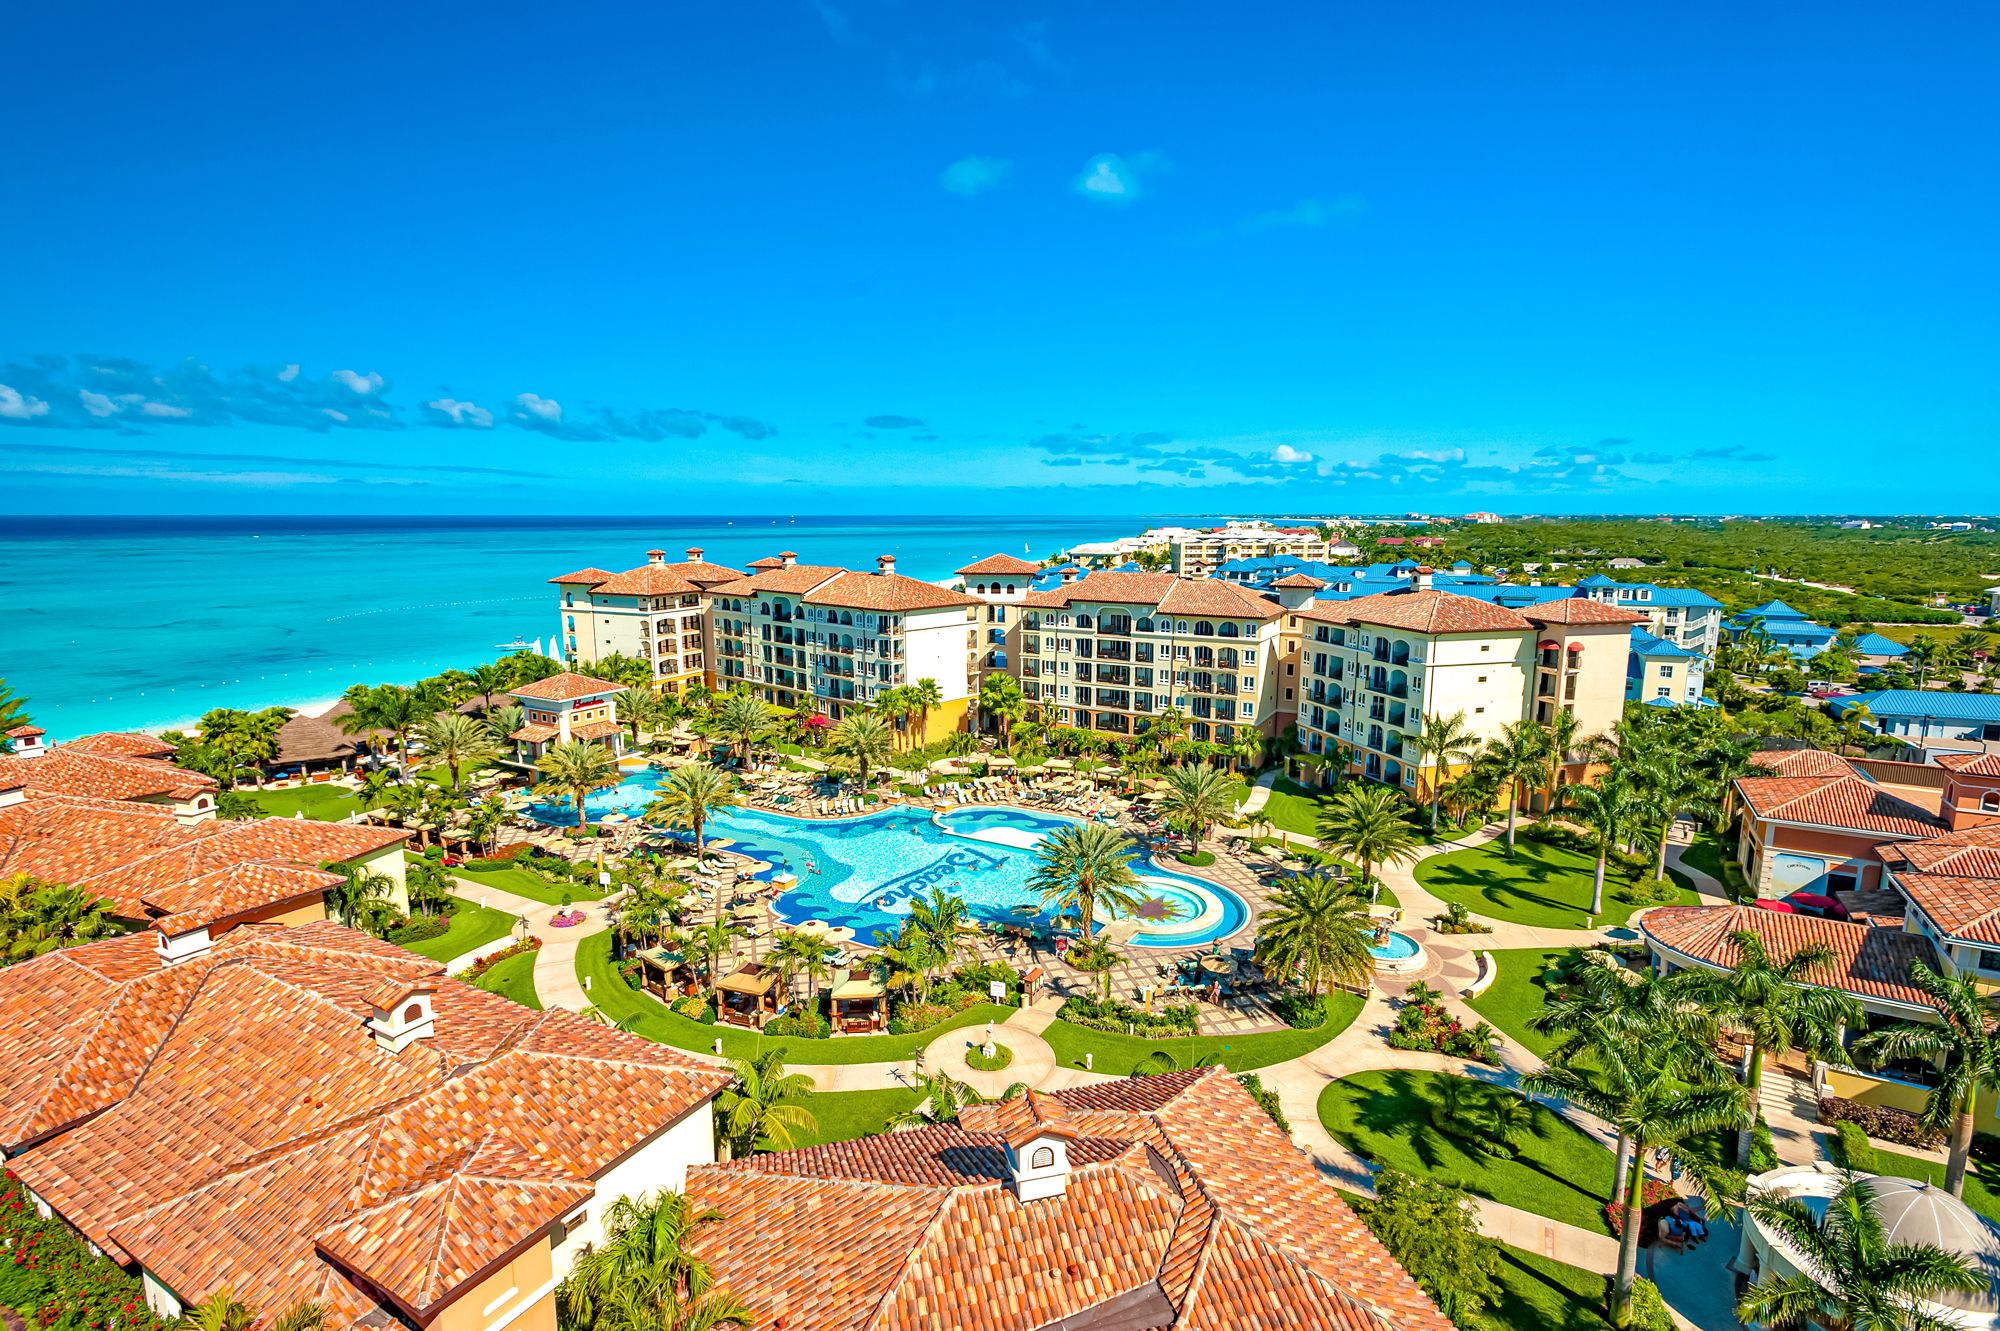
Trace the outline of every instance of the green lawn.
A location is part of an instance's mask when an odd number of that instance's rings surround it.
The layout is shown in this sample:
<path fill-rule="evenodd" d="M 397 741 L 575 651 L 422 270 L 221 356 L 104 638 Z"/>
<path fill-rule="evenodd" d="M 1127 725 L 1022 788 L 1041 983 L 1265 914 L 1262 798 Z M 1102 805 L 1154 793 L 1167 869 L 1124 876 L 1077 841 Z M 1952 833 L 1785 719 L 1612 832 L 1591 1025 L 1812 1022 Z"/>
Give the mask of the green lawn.
<path fill-rule="evenodd" d="M 1291 1029 L 1247 1035 L 1189 1037 L 1153 1040 L 1108 1033 L 1057 1020 L 1044 1034 L 1061 1066 L 1082 1067 L 1086 1053 L 1093 1054 L 1093 1071 L 1124 1076 L 1151 1053 L 1165 1050 L 1183 1069 L 1210 1058 L 1238 1072 L 1249 1071 L 1303 1055 L 1334 1038 L 1359 1015 L 1363 1000 L 1357 995 L 1335 993 L 1330 1003 L 1332 1020 L 1317 1029 Z"/>
<path fill-rule="evenodd" d="M 1474 914 L 1539 927 L 1582 928 L 1591 902 L 1594 861 L 1590 856 L 1521 838 L 1512 859 L 1507 856 L 1504 840 L 1419 861 L 1414 871 L 1417 880 L 1442 900 L 1461 902 Z M 1615 869 L 1607 874 L 1602 913 L 1595 922 L 1600 926 L 1623 925 L 1638 907 L 1618 899 L 1617 890 L 1628 882 Z M 1677 900 L 1661 904 L 1697 904 L 1696 896 L 1682 885 Z"/>
<path fill-rule="evenodd" d="M 913 1107 L 923 1097 L 920 1089 L 896 1087 L 882 1090 L 812 1093 L 804 1104 L 817 1118 L 818 1131 L 796 1141 L 798 1147 L 851 1140 L 885 1131 L 892 1119 Z"/>
<path fill-rule="evenodd" d="M 1748 887 L 1741 868 L 1728 856 L 1725 845 L 1710 829 L 1702 828 L 1694 840 L 1683 852 L 1682 857 L 1685 864 L 1721 882 L 1732 899 L 1741 899 L 1748 895 Z"/>
<path fill-rule="evenodd" d="M 1500 1262 L 1494 1276 L 1502 1292 L 1498 1301 L 1483 1312 L 1479 1324 L 1500 1331 L 1608 1331 L 1608 1277 L 1509 1246 L 1496 1244 Z"/>
<path fill-rule="evenodd" d="M 275 790 L 239 789 L 238 793 L 247 796 L 258 808 L 260 817 L 292 817 L 302 811 L 308 819 L 323 821 L 341 821 L 359 810 L 360 803 L 354 792 L 345 787 L 331 784 L 318 784 Z"/>
<path fill-rule="evenodd" d="M 503 869 L 474 871 L 460 868 L 451 871 L 458 877 L 550 905 L 560 905 L 565 891 L 577 902 L 597 899 L 603 891 L 595 882 L 581 882 L 558 886 L 534 871 L 525 868 L 511 867 Z"/>
<path fill-rule="evenodd" d="M 533 975 L 537 953 L 530 951 L 510 957 L 494 966 L 474 982 L 478 987 L 501 995 L 527 1007 L 540 1010 L 542 1006 L 536 993 Z"/>
<path fill-rule="evenodd" d="M 1849 1158 L 1837 1133 L 1827 1139 L 1830 1154 L 1837 1163 L 1861 1173 L 1882 1174 L 1925 1181 L 1942 1188 L 1945 1170 L 1943 1163 L 1871 1145 L 1865 1155 L 1860 1159 Z M 2000 1221 L 2000 1170 L 1982 1163 L 1976 1155 L 1969 1163 L 1961 1199 L 1972 1209 L 1991 1220 Z"/>
<path fill-rule="evenodd" d="M 1327 1085 L 1317 1107 L 1323 1125 L 1334 1138 L 1374 1163 L 1451 1183 L 1479 1195 L 1598 1233 L 1610 1233 L 1600 1209 L 1609 1198 L 1613 1172 L 1613 1154 L 1548 1108 L 1531 1105 L 1533 1139 L 1525 1142 L 1519 1158 L 1482 1152 L 1432 1126 L 1432 1111 L 1450 1074 L 1408 1070 L 1367 1071 Z M 1478 1105 L 1512 1092 L 1458 1079 L 1477 1089 Z"/>
<path fill-rule="evenodd" d="M 1577 948 L 1495 950 L 1490 953 L 1498 966 L 1497 976 L 1489 988 L 1468 1003 L 1481 1016 L 1513 1042 L 1545 1058 L 1555 1040 L 1530 1030 L 1527 1022 L 1542 1010 L 1546 999 L 1545 976 L 1550 966 L 1558 960 L 1580 954 Z"/>
<path fill-rule="evenodd" d="M 715 1039 L 722 1039 L 724 1056 L 744 1059 L 769 1049 L 780 1049 L 786 1062 L 801 1065 L 849 1064 L 906 1060 L 945 1031 L 989 1021 L 1002 1022 L 1016 1009 L 981 1003 L 924 1032 L 912 1035 L 847 1036 L 824 1040 L 796 1038 L 768 1038 L 740 1027 L 705 1024 L 676 1014 L 652 996 L 630 989 L 618 975 L 611 961 L 613 935 L 607 932 L 583 939 L 579 945 L 577 963 L 578 977 L 588 981 L 591 1000 L 613 1021 L 648 1039 L 680 1048 L 713 1053 Z"/>
<path fill-rule="evenodd" d="M 461 897 L 453 896 L 452 923 L 446 932 L 434 938 L 402 946 L 418 954 L 435 960 L 448 961 L 507 935 L 513 926 L 515 916 L 503 911 L 478 905 Z"/>
<path fill-rule="evenodd" d="M 1317 836 L 1317 819 L 1322 800 L 1321 794 L 1288 777 L 1281 776 L 1274 782 L 1266 804 L 1260 812 L 1251 816 L 1286 832 L 1311 836 Z"/>

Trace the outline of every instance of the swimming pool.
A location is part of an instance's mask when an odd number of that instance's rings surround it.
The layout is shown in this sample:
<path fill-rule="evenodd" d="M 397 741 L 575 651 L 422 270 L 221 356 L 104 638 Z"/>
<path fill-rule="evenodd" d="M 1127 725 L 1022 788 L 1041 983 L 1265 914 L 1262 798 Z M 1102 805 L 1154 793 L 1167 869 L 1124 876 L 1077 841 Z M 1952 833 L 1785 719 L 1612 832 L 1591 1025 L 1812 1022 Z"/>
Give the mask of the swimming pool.
<path fill-rule="evenodd" d="M 585 800 L 587 815 L 593 823 L 610 813 L 635 818 L 655 799 L 664 774 L 647 766 L 626 767 L 626 773 L 617 786 L 594 792 Z M 558 802 L 535 801 L 524 812 L 538 821 L 555 826 L 573 826 L 576 820 L 574 806 L 565 799 Z"/>
<path fill-rule="evenodd" d="M 995 806 L 974 806 L 941 815 L 904 807 L 837 821 L 803 820 L 751 809 L 731 809 L 710 820 L 708 836 L 733 839 L 733 850 L 767 862 L 799 880 L 776 900 L 777 915 L 794 924 L 812 918 L 851 928 L 863 942 L 895 932 L 909 913 L 910 902 L 938 887 L 964 898 L 975 919 L 1020 923 L 1051 918 L 1037 909 L 1039 894 L 1028 884 L 1037 863 L 1032 848 L 1047 833 L 1074 820 L 1027 810 Z M 1138 865 L 1142 898 L 1133 914 L 1145 922 L 1131 943 L 1149 947 L 1186 947 L 1225 937 L 1244 927 L 1249 913 L 1243 901 L 1227 889 L 1141 861 Z"/>

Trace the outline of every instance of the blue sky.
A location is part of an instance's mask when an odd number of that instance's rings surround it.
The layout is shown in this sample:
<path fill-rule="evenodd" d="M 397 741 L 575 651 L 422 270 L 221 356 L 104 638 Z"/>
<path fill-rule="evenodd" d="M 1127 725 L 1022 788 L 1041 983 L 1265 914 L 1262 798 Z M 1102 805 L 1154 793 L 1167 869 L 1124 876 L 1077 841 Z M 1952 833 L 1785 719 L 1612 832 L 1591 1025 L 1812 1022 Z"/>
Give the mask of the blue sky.
<path fill-rule="evenodd" d="M 1996 93 L 2000 12 L 1982 5 L 1058 5 L 857 0 L 731 5 L 108 6 L 83 2 L 13 13 L 1 87 L 0 452 L 13 503 L 36 511 L 877 512 L 970 505 L 996 511 L 1951 511 L 1996 508 Z"/>

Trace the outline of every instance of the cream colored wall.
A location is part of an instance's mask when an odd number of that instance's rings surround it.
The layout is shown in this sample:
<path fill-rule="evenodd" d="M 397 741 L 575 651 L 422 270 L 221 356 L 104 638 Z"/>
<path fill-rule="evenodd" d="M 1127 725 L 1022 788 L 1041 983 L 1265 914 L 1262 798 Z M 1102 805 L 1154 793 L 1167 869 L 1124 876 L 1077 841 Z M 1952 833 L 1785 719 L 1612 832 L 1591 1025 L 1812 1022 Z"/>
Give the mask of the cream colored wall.
<path fill-rule="evenodd" d="M 522 1331 L 555 1331 L 555 1275 L 549 1242 L 543 1238 L 483 1280 L 465 1289 L 434 1316 L 426 1331 L 494 1331 L 503 1326 Z"/>
<path fill-rule="evenodd" d="M 711 1101 L 704 1101 L 667 1129 L 596 1178 L 596 1192 L 583 1222 L 567 1232 L 552 1251 L 556 1276 L 566 1276 L 584 1245 L 603 1241 L 605 1214 L 616 1199 L 664 1190 L 683 1191 L 690 1166 L 715 1162 L 714 1128 Z"/>
<path fill-rule="evenodd" d="M 1468 730 L 1482 742 L 1497 737 L 1503 727 L 1520 720 L 1525 716 L 1534 642 L 1525 633 L 1445 635 L 1426 640 L 1413 635 L 1398 635 L 1421 646 L 1428 658 L 1421 706 L 1425 715 L 1444 717 L 1464 711 Z"/>
<path fill-rule="evenodd" d="M 1573 641 L 1585 644 L 1578 676 L 1576 698 L 1568 703 L 1577 718 L 1580 735 L 1609 735 L 1623 716 L 1629 655 L 1630 629 L 1624 625 L 1566 626 L 1562 632 L 1550 634 L 1566 647 Z"/>
<path fill-rule="evenodd" d="M 358 857 L 353 861 L 369 872 L 389 879 L 392 885 L 390 896 L 398 911 L 407 914 L 409 909 L 406 866 L 403 856 L 403 844 L 399 842 L 383 849 Z"/>
<path fill-rule="evenodd" d="M 971 695 L 969 664 L 984 622 L 967 619 L 967 607 L 954 607 L 944 610 L 913 612 L 905 616 L 904 678 L 899 683 L 914 683 L 921 678 L 935 678 L 946 701 L 963 700 Z"/>

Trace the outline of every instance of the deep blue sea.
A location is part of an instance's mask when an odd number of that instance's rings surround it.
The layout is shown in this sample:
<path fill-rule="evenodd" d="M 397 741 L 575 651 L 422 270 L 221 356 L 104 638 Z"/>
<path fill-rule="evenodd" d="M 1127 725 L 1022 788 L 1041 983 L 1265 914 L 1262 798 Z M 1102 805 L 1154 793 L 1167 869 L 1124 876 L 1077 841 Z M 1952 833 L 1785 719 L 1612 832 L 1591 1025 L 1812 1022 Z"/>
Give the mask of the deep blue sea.
<path fill-rule="evenodd" d="M 702 545 L 709 559 L 741 568 L 749 560 L 793 548 L 804 562 L 871 568 L 877 554 L 895 554 L 900 572 L 933 580 L 995 551 L 1040 558 L 1070 544 L 1137 532 L 1147 519 L 722 517 L 511 520 L 474 518 L 160 517 L 12 519 L 0 524 L 0 679 L 30 700 L 29 712 L 56 740 L 92 730 L 180 726 L 212 707 L 325 704 L 355 682 L 402 682 L 491 659 L 517 636 L 546 639 L 558 627 L 555 594 L 546 579 L 590 565 L 619 571 L 644 562 L 644 550 L 660 546 L 676 561 L 687 546 Z"/>

